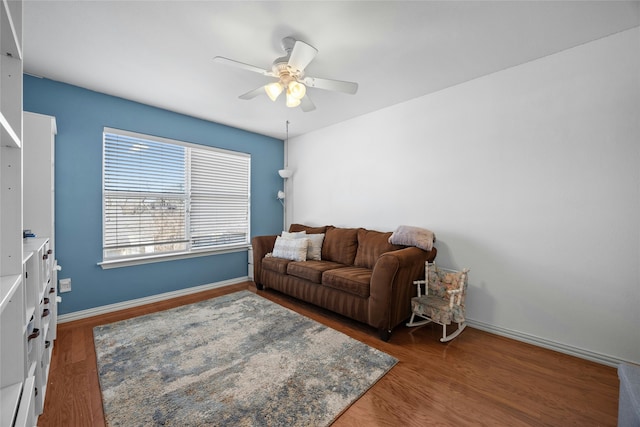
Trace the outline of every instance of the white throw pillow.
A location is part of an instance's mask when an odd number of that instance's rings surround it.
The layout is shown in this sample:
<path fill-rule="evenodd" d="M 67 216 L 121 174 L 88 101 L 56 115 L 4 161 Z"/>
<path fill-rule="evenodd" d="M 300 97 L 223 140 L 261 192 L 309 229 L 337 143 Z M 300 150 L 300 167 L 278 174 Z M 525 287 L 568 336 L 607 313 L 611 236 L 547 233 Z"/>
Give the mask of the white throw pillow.
<path fill-rule="evenodd" d="M 297 238 L 293 239 L 289 238 L 285 238 L 278 236 L 276 240 L 272 254 L 275 257 L 287 259 L 295 261 L 306 261 L 307 257 L 307 250 L 309 243 L 309 239 L 305 238 Z"/>
<path fill-rule="evenodd" d="M 321 260 L 321 254 L 322 246 L 325 235 L 324 233 L 320 234 L 309 234 L 305 236 L 309 241 L 307 253 L 307 260 Z"/>
<path fill-rule="evenodd" d="M 289 239 L 293 239 L 302 238 L 306 237 L 306 230 L 302 230 L 304 231 L 296 232 L 292 232 L 282 231 L 281 237 Z"/>

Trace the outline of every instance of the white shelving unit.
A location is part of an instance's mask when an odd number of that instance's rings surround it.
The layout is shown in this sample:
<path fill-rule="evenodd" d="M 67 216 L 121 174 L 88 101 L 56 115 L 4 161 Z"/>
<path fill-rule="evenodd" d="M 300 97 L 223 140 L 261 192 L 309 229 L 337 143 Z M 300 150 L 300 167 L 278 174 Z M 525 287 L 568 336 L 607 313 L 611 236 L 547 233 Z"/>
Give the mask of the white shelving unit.
<path fill-rule="evenodd" d="M 23 277 L 22 200 L 22 1 L 1 0 L 0 7 L 0 203 L 2 207 L 0 214 L 0 426 L 32 426 L 36 424 L 34 403 L 35 391 L 35 378 L 26 371 L 28 327 L 25 281 Z"/>
<path fill-rule="evenodd" d="M 23 227 L 30 230 L 38 237 L 25 239 L 24 252 L 33 254 L 30 260 L 26 260 L 25 265 L 28 272 L 25 279 L 26 287 L 35 299 L 26 303 L 35 305 L 36 324 L 41 334 L 35 341 L 34 359 L 30 362 L 35 364 L 34 374 L 37 393 L 35 397 L 35 414 L 39 415 L 43 411 L 47 388 L 47 382 L 56 333 L 57 319 L 57 272 L 60 268 L 55 259 L 55 236 L 54 203 L 55 199 L 54 168 L 55 137 L 57 130 L 55 118 L 46 115 L 24 112 L 23 117 Z"/>
<path fill-rule="evenodd" d="M 23 124 L 22 82 L 22 0 L 0 0 L 0 206 L 0 340 L 0 427 L 14 427 L 35 426 L 39 415 L 43 409 L 57 320 L 57 264 L 54 258 L 53 186 L 53 140 L 55 133 L 55 118 L 28 114 Z M 25 221 L 33 222 L 38 231 L 38 238 L 23 239 L 23 228 L 31 228 Z"/>
<path fill-rule="evenodd" d="M 35 416 L 40 415 L 44 407 L 49 369 L 55 336 L 56 322 L 55 300 L 56 296 L 56 289 L 54 279 L 54 260 L 49 238 L 30 238 L 25 240 L 24 246 L 25 260 L 25 272 L 23 276 L 27 298 L 26 302 L 28 323 L 27 330 L 27 356 L 24 362 L 28 378 L 33 376 L 36 393 L 35 398 Z"/>

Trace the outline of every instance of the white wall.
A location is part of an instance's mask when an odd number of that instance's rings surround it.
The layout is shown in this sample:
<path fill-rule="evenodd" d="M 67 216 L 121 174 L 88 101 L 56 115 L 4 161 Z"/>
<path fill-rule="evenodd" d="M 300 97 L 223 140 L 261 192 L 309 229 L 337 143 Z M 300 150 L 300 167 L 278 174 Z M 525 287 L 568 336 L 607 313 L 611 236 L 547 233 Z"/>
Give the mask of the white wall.
<path fill-rule="evenodd" d="M 426 227 L 437 233 L 438 263 L 453 268 L 471 267 L 467 315 L 477 326 L 591 358 L 640 362 L 640 30 L 636 28 L 612 36 L 292 139 L 289 148 L 289 166 L 297 172 L 288 184 L 290 221 L 317 225 L 356 226 L 391 231 L 401 224 Z"/>

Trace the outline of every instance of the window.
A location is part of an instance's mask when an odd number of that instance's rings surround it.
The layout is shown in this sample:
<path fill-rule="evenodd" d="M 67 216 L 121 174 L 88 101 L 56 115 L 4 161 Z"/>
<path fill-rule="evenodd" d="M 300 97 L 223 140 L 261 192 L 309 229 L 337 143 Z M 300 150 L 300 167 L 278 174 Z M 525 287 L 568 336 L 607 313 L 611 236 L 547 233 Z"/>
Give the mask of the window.
<path fill-rule="evenodd" d="M 129 260 L 167 255 L 199 253 L 236 247 L 246 247 L 249 243 L 249 197 L 250 155 L 114 129 L 105 128 L 103 136 L 103 262 Z"/>

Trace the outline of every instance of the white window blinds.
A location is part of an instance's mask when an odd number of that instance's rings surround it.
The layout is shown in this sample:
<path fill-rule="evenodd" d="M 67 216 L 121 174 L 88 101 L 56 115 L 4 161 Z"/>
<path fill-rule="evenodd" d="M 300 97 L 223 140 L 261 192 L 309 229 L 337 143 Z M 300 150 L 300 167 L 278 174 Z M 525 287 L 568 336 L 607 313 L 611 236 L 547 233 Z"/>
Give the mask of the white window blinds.
<path fill-rule="evenodd" d="M 249 203 L 250 155 L 238 153 L 106 128 L 103 137 L 104 150 L 103 173 L 103 254 L 104 260 L 135 258 L 165 254 L 207 250 L 249 244 Z"/>

